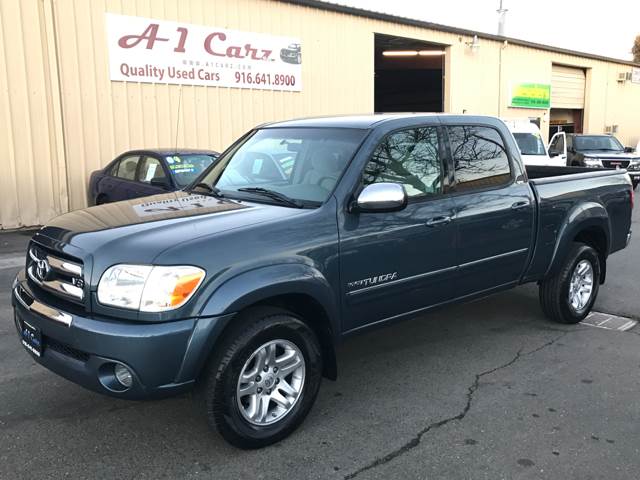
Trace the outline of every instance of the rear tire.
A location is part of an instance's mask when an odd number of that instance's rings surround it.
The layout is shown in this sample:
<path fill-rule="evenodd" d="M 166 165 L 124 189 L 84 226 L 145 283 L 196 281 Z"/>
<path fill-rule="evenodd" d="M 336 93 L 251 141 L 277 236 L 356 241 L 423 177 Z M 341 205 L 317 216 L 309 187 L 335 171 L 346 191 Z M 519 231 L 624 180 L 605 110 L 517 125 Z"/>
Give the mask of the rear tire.
<path fill-rule="evenodd" d="M 596 250 L 586 244 L 574 242 L 559 271 L 554 275 L 542 281 L 539 288 L 539 298 L 543 311 L 547 317 L 558 323 L 573 324 L 580 322 L 589 314 L 597 297 L 601 270 L 600 259 Z"/>
<path fill-rule="evenodd" d="M 210 361 L 202 377 L 202 392 L 209 424 L 219 432 L 226 441 L 239 448 L 248 449 L 260 448 L 277 442 L 291 434 L 302 422 L 310 410 L 317 396 L 322 376 L 322 359 L 320 345 L 316 336 L 309 326 L 290 312 L 272 307 L 260 307 L 247 310 L 233 320 L 236 326 L 214 347 L 216 352 Z"/>

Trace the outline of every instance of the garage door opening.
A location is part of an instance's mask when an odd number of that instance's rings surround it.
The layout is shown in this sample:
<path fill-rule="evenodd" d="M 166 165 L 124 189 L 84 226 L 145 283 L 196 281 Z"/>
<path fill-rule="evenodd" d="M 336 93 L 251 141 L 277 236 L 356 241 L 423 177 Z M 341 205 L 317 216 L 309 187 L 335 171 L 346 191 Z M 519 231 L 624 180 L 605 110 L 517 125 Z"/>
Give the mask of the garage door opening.
<path fill-rule="evenodd" d="M 374 34 L 375 50 L 374 108 L 376 112 L 442 112 L 444 105 L 443 84 L 445 46 L 417 40 L 378 34 Z"/>

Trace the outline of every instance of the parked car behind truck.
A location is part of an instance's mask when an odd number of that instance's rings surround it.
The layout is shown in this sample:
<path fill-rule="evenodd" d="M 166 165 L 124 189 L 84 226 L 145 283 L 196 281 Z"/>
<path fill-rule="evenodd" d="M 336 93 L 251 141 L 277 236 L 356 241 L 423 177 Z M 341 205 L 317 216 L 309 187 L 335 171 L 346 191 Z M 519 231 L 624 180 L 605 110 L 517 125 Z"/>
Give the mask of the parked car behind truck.
<path fill-rule="evenodd" d="M 92 173 L 89 182 L 89 205 L 98 205 L 111 202 L 147 196 L 177 190 L 185 187 L 195 180 L 218 156 L 217 152 L 206 150 L 180 149 L 144 149 L 124 152 L 102 169 Z"/>
<path fill-rule="evenodd" d="M 574 166 L 594 168 L 626 169 L 631 178 L 634 190 L 640 182 L 640 152 L 633 153 L 634 148 L 625 148 L 616 137 L 609 135 L 597 135 L 567 134 L 563 132 L 558 132 L 551 138 L 549 152 L 552 158 L 558 158 L 568 166 Z"/>
<path fill-rule="evenodd" d="M 576 323 L 589 314 L 606 274 L 607 256 L 626 247 L 630 239 L 633 192 L 625 171 L 523 166 L 517 145 L 503 122 L 490 116 L 396 115 L 305 119 L 269 124 L 253 129 L 233 145 L 187 190 L 90 208 L 61 215 L 33 235 L 25 268 L 14 281 L 12 300 L 19 339 L 37 362 L 80 385 L 117 398 L 136 399 L 171 395 L 196 387 L 204 413 L 226 440 L 242 448 L 259 448 L 284 438 L 299 426 L 315 401 L 322 377 L 337 378 L 335 345 L 345 337 L 456 302 L 475 299 L 528 282 L 538 282 L 543 312 L 555 322 Z"/>

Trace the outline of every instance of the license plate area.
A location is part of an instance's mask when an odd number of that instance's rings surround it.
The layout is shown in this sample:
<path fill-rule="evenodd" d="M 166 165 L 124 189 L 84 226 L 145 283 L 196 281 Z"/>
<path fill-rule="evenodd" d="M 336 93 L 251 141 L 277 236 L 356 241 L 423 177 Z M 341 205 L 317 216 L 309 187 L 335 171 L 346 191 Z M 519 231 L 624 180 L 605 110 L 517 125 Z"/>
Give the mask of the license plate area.
<path fill-rule="evenodd" d="M 42 355 L 43 346 L 42 345 L 42 335 L 40 329 L 20 318 L 18 318 L 18 322 L 20 333 L 21 343 L 29 352 L 38 357 Z"/>

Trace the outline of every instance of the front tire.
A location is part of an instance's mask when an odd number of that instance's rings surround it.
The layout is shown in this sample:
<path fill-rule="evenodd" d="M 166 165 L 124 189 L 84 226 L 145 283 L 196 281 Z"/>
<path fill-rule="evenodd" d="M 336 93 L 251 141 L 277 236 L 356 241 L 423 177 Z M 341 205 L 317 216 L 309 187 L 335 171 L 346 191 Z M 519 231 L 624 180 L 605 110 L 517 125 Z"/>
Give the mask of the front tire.
<path fill-rule="evenodd" d="M 578 323 L 588 315 L 597 297 L 601 269 L 599 256 L 595 249 L 585 244 L 576 242 L 572 246 L 559 271 L 554 275 L 542 281 L 539 290 L 539 298 L 543 311 L 548 318 L 559 323 L 570 324 Z"/>
<path fill-rule="evenodd" d="M 203 377 L 205 406 L 209 424 L 219 432 L 226 441 L 239 448 L 252 449 L 266 446 L 285 438 L 297 428 L 309 412 L 316 398 L 321 381 L 322 367 L 321 349 L 317 337 L 308 325 L 288 311 L 269 307 L 248 309 L 233 320 L 236 325 L 224 338 L 210 362 Z"/>

